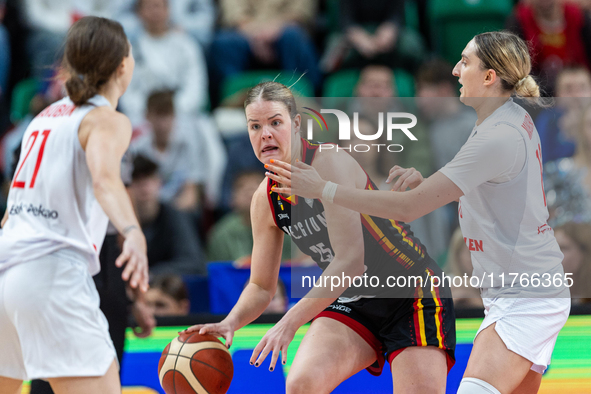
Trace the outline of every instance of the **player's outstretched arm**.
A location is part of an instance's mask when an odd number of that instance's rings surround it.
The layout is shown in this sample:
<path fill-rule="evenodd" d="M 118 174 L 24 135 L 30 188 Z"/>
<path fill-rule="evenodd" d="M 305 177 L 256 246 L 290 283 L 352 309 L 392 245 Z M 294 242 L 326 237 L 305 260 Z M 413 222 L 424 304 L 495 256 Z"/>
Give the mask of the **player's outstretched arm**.
<path fill-rule="evenodd" d="M 266 189 L 267 179 L 264 179 L 253 197 L 251 205 L 251 217 L 254 242 L 253 246 L 250 281 L 243 291 L 238 301 L 229 314 L 222 322 L 211 324 L 196 325 L 189 328 L 184 332 L 198 332 L 202 334 L 209 333 L 226 339 L 226 346 L 231 346 L 234 332 L 259 317 L 267 307 L 275 294 L 279 273 L 283 243 L 283 232 L 275 226 L 268 201 Z"/>
<path fill-rule="evenodd" d="M 463 195 L 461 189 L 447 177 L 439 171 L 420 183 L 415 189 L 402 193 L 394 193 L 390 191 L 377 191 L 357 189 L 340 184 L 336 187 L 336 191 L 333 196 L 334 203 L 355 211 L 373 216 L 409 222 L 425 215 L 444 205 L 456 200 Z M 277 175 L 268 172 L 267 176 L 287 186 L 276 191 L 292 193 L 307 198 L 323 198 L 327 181 L 322 178 L 314 168 L 298 161 L 293 165 L 276 160 L 268 169 Z"/>
<path fill-rule="evenodd" d="M 288 347 L 298 328 L 311 320 L 327 307 L 348 288 L 348 284 L 344 280 L 338 284 L 334 282 L 333 278 L 353 277 L 364 274 L 364 247 L 362 227 L 360 216 L 357 212 L 323 201 L 331 246 L 335 253 L 334 257 L 323 254 L 323 258 L 330 258 L 331 262 L 318 280 L 320 285 L 313 288 L 308 294 L 286 313 L 284 317 L 272 328 L 265 335 L 255 348 L 251 357 L 251 362 L 257 366 L 261 364 L 270 353 L 271 355 L 270 370 L 274 369 L 280 353 L 282 358 L 282 363 L 286 364 Z M 365 187 L 367 180 L 366 176 L 355 161 L 349 155 L 327 152 L 316 157 L 313 165 L 321 171 L 322 176 L 353 188 L 358 187 Z M 318 249 L 322 249 L 325 245 L 320 244 Z M 326 288 L 322 283 L 327 283 Z"/>
<path fill-rule="evenodd" d="M 92 177 L 94 192 L 99 203 L 111 221 L 117 229 L 125 238 L 122 253 L 115 262 L 118 267 L 126 265 L 122 275 L 124 280 L 129 280 L 130 287 L 135 288 L 139 286 L 142 291 L 148 291 L 148 269 L 146 241 L 134 212 L 133 208 L 125 187 L 121 179 L 121 160 L 129 145 L 132 130 L 129 120 L 122 114 L 114 111 L 107 107 L 99 107 L 88 114 L 82 122 L 79 131 L 80 142 L 86 153 L 86 160 Z"/>

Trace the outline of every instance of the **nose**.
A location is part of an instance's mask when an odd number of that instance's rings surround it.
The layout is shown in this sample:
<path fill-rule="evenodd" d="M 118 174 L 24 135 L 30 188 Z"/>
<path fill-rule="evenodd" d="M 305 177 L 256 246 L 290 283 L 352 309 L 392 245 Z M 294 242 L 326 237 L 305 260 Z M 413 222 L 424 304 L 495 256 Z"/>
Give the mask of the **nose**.
<path fill-rule="evenodd" d="M 452 71 L 452 75 L 459 77 L 460 75 L 460 67 L 461 60 L 457 62 Z"/>
<path fill-rule="evenodd" d="M 272 136 L 272 134 L 269 127 L 264 126 L 261 134 L 263 139 L 271 138 Z"/>

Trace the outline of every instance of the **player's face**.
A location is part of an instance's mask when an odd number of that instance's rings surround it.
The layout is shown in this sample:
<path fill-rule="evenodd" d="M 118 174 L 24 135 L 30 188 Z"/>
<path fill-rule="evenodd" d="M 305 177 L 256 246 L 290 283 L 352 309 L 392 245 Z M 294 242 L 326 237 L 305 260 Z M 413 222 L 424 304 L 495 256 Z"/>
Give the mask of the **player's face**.
<path fill-rule="evenodd" d="M 462 86 L 460 89 L 460 100 L 467 105 L 466 98 L 473 97 L 485 97 L 484 84 L 488 70 L 482 69 L 481 61 L 476 55 L 476 47 L 473 39 L 467 45 L 461 55 L 461 59 L 455 66 L 453 70 L 453 75 L 459 78 L 459 82 Z"/>
<path fill-rule="evenodd" d="M 247 106 L 245 110 L 247 121 L 249 136 L 254 152 L 257 157 L 262 163 L 269 164 L 271 159 L 291 162 L 291 140 L 295 133 L 299 127 L 299 115 L 292 121 L 287 108 L 282 102 L 258 100 Z"/>

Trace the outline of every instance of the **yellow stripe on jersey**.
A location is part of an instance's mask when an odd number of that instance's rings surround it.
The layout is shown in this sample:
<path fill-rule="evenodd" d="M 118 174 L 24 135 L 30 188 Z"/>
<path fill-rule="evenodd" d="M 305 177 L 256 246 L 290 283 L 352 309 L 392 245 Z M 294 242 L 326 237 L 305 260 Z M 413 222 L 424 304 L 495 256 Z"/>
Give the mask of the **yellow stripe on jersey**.
<path fill-rule="evenodd" d="M 418 314 L 419 326 L 419 330 L 421 341 L 422 346 L 427 346 L 427 341 L 426 337 L 425 324 L 424 311 L 422 302 L 423 296 L 423 290 L 421 286 L 418 287 L 419 291 L 418 296 L 419 296 L 417 304 L 419 309 L 417 312 Z"/>
<path fill-rule="evenodd" d="M 398 225 L 398 222 L 394 220 L 390 220 L 392 227 L 397 230 L 397 231 L 402 237 L 403 242 L 405 242 L 415 249 L 415 251 L 419 253 L 422 259 L 424 256 L 423 250 L 416 245 L 414 243 L 410 238 L 406 237 L 406 234 L 402 227 Z M 363 215 L 370 224 L 374 222 L 366 215 Z M 375 190 L 370 182 L 368 185 L 368 190 Z M 384 233 L 380 231 L 382 239 L 384 238 L 383 234 Z M 385 239 L 390 242 L 386 237 Z M 375 230 L 377 234 L 377 232 L 379 231 Z"/>
<path fill-rule="evenodd" d="M 431 291 L 436 307 L 436 312 L 434 318 L 436 323 L 438 343 L 438 348 L 444 349 L 443 348 L 443 342 L 441 334 L 440 317 L 442 310 L 441 304 L 438 298 L 434 289 L 431 290 Z M 428 279 L 426 280 L 430 280 L 431 276 L 430 271 L 426 270 L 428 274 Z"/>

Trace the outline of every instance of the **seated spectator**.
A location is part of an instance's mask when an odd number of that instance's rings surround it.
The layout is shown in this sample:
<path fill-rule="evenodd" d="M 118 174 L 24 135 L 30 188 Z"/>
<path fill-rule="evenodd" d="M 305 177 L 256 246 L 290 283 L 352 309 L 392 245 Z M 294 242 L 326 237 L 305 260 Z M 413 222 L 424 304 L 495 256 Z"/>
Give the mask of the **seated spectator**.
<path fill-rule="evenodd" d="M 535 122 L 541 141 L 543 163 L 556 160 L 565 157 L 571 157 L 575 154 L 576 134 L 576 129 L 579 125 L 583 110 L 590 101 L 591 93 L 591 74 L 585 66 L 568 66 L 559 71 L 556 81 L 556 105 L 541 112 Z"/>
<path fill-rule="evenodd" d="M 576 146 L 575 155 L 571 158 L 564 158 L 554 161 L 544 164 L 544 184 L 548 209 L 550 214 L 549 225 L 555 227 L 570 221 L 591 223 L 591 105 L 583 111 L 582 120 L 576 130 Z"/>
<path fill-rule="evenodd" d="M 419 68 L 416 79 L 417 103 L 422 114 L 429 119 L 429 136 L 435 169 L 441 168 L 453 159 L 470 135 L 476 123 L 477 117 L 473 110 L 462 104 L 458 98 L 458 78 L 452 75 L 452 65 L 441 59 L 434 59 L 425 63 Z"/>
<path fill-rule="evenodd" d="M 562 68 L 570 64 L 581 64 L 588 68 L 591 66 L 591 20 L 587 12 L 574 3 L 557 0 L 531 0 L 519 2 L 507 22 L 507 28 L 523 38 L 530 46 L 530 54 L 532 58 L 532 73 L 539 76 L 543 89 L 550 95 L 554 94 L 556 77 Z"/>
<path fill-rule="evenodd" d="M 232 211 L 215 224 L 210 233 L 207 245 L 208 257 L 209 261 L 236 261 L 238 266 L 249 265 L 253 246 L 253 242 L 250 212 L 250 206 L 253 195 L 262 181 L 267 181 L 263 174 L 257 171 L 247 171 L 237 175 L 234 181 L 232 191 Z M 289 236 L 284 236 L 282 260 L 287 261 L 291 259 L 291 246 Z"/>
<path fill-rule="evenodd" d="M 133 141 L 130 149 L 134 155 L 140 154 L 157 163 L 159 168 L 159 173 L 163 183 L 160 193 L 160 198 L 163 202 L 172 204 L 176 209 L 193 212 L 199 210 L 201 201 L 201 185 L 205 182 L 207 169 L 205 160 L 206 154 L 203 150 L 204 144 L 199 144 L 197 132 L 190 118 L 176 115 L 172 92 L 153 92 L 148 98 L 146 118 L 149 128 L 149 132 Z"/>
<path fill-rule="evenodd" d="M 6 100 L 8 89 L 8 80 L 11 64 L 10 38 L 9 33 L 3 22 L 5 13 L 6 0 L 0 0 L 0 98 Z M 0 131 L 0 136 L 2 135 L 2 131 Z"/>
<path fill-rule="evenodd" d="M 564 255 L 563 264 L 565 274 L 572 274 L 573 285 L 570 289 L 571 295 L 574 304 L 591 302 L 591 224 L 587 223 L 580 223 L 568 222 L 561 226 L 555 228 L 554 233 L 561 250 Z"/>
<path fill-rule="evenodd" d="M 452 286 L 452 293 L 454 301 L 454 305 L 458 308 L 483 308 L 482 300 L 479 289 L 474 287 L 470 286 L 470 280 L 473 270 L 470 251 L 466 245 L 460 228 L 458 227 L 452 235 L 448 253 L 446 265 L 444 270 L 445 274 L 453 278 L 457 278 L 452 284 L 463 284 L 460 286 Z M 462 278 L 460 283 L 459 278 Z"/>
<path fill-rule="evenodd" d="M 145 302 L 156 317 L 169 316 L 185 316 L 189 314 L 190 308 L 190 302 L 186 286 L 181 277 L 177 275 L 164 275 L 153 278 L 150 284 L 150 288 L 145 296 Z"/>
<path fill-rule="evenodd" d="M 211 42 L 215 21 L 215 9 L 213 0 L 177 0 L 169 2 L 171 25 L 175 27 L 183 30 L 190 34 L 194 40 L 200 44 L 203 49 L 207 48 Z M 123 26 L 126 32 L 127 36 L 131 39 L 135 38 L 142 30 L 142 23 L 137 13 L 137 5 L 135 0 L 118 0 L 118 4 L 114 8 L 114 13 L 115 17 Z"/>
<path fill-rule="evenodd" d="M 345 55 L 343 67 L 354 67 L 359 68 L 369 64 L 382 64 L 395 68 L 401 67 L 414 74 L 426 55 L 426 50 L 422 39 L 419 34 L 404 27 L 404 0 L 341 0 L 339 3 L 341 28 L 346 40 L 353 49 L 353 53 Z M 338 61 L 333 60 L 325 63 L 337 65 Z M 328 69 L 324 71 L 330 72 L 334 70 Z"/>
<path fill-rule="evenodd" d="M 316 0 L 220 0 L 221 31 L 214 37 L 211 49 L 213 79 L 217 93 L 225 79 L 251 68 L 256 64 L 277 67 L 297 75 L 306 72 L 306 77 L 318 88 L 320 84 L 321 77 L 314 45 L 301 25 L 311 22 L 315 14 Z"/>
<path fill-rule="evenodd" d="M 286 313 L 289 308 L 289 298 L 283 281 L 279 278 L 276 289 L 276 291 L 271 301 L 263 313 L 264 314 L 282 314 Z"/>
<path fill-rule="evenodd" d="M 457 97 L 458 89 L 457 77 L 452 75 L 452 65 L 441 59 L 433 59 L 425 63 L 419 68 L 416 79 L 417 102 L 420 112 L 428 122 L 428 133 L 433 164 L 435 170 L 440 169 L 452 160 L 467 140 L 476 123 L 477 117 L 474 111 L 461 103 Z M 451 231 L 459 225 L 457 212 L 458 204 L 453 201 L 442 210 L 446 213 L 447 231 L 441 232 L 441 238 L 445 245 L 449 245 Z"/>
<path fill-rule="evenodd" d="M 147 240 L 148 249 L 147 253 L 149 264 L 150 273 L 154 275 L 164 274 L 191 275 L 195 274 L 206 275 L 206 262 L 198 237 L 191 223 L 191 218 L 188 214 L 180 212 L 168 204 L 159 200 L 159 190 L 162 184 L 157 164 L 142 155 L 135 157 L 133 163 L 132 182 L 128 189 L 137 216 Z"/>
<path fill-rule="evenodd" d="M 139 0 L 137 6 L 138 13 L 143 25 L 143 29 L 137 36 L 130 39 L 135 59 L 135 65 L 134 78 L 120 101 L 121 108 L 129 117 L 133 124 L 137 125 L 143 118 L 147 99 L 151 92 L 158 90 L 173 90 L 177 112 L 181 115 L 197 115 L 207 104 L 208 81 L 206 63 L 200 47 L 188 34 L 182 31 L 173 29 L 170 25 L 168 0 Z"/>

